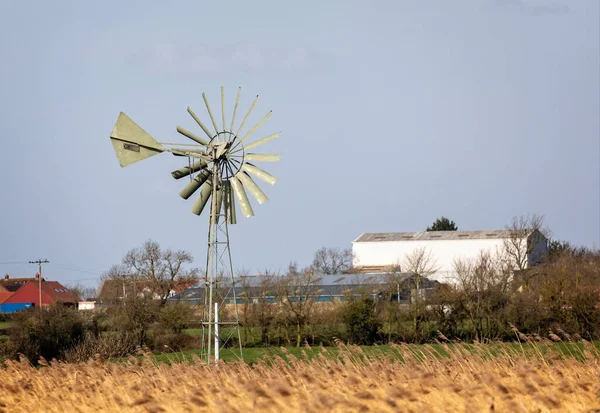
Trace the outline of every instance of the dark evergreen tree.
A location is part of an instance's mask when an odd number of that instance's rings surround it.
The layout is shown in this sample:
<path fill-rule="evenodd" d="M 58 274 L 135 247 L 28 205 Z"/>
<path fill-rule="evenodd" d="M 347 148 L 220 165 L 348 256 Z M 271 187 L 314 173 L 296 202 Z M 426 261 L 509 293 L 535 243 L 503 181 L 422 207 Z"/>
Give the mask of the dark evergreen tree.
<path fill-rule="evenodd" d="M 431 227 L 427 227 L 426 231 L 457 231 L 458 229 L 454 221 L 452 221 L 447 218 L 443 216 L 442 217 L 435 220 Z"/>

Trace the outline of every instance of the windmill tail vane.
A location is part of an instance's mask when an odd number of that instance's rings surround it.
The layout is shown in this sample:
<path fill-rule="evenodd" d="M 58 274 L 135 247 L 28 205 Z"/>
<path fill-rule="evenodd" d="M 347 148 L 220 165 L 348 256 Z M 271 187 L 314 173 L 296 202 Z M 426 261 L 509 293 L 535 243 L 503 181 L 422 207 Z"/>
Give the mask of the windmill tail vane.
<path fill-rule="evenodd" d="M 226 119 L 224 87 L 221 87 L 221 118 L 216 120 L 205 93 L 201 94 L 210 120 L 210 124 L 204 123 L 190 107 L 186 109 L 200 130 L 197 134 L 181 126 L 176 127 L 177 132 L 191 140 L 192 144 L 162 143 L 157 141 L 125 114 L 121 112 L 110 135 L 111 141 L 121 167 L 127 166 L 163 152 L 170 152 L 176 156 L 189 158 L 188 165 L 171 172 L 172 177 L 177 180 L 189 176 L 191 181 L 179 192 L 182 198 L 187 199 L 199 191 L 198 195 L 192 206 L 192 212 L 197 215 L 201 214 L 212 195 L 216 197 L 218 212 L 223 207 L 228 224 L 236 224 L 235 204 L 237 200 L 243 216 L 247 218 L 254 215 L 246 190 L 260 205 L 269 199 L 253 178 L 257 178 L 272 185 L 278 179 L 254 164 L 258 162 L 278 162 L 281 155 L 250 152 L 252 150 L 279 137 L 278 132 L 248 143 L 249 138 L 271 117 L 271 110 L 245 133 L 244 129 L 258 101 L 256 97 L 237 129 L 235 123 L 241 96 L 241 87 L 238 90 L 230 123 Z"/>

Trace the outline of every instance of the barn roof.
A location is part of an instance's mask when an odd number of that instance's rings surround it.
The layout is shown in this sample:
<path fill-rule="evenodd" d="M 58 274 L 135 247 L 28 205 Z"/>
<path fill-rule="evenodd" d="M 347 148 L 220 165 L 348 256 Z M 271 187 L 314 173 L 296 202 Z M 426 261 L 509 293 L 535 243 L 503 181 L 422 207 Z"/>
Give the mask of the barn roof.
<path fill-rule="evenodd" d="M 312 296 L 341 296 L 351 291 L 358 292 L 365 289 L 372 293 L 382 291 L 390 281 L 386 279 L 386 275 L 378 274 L 340 274 L 315 276 L 312 283 L 307 286 Z M 239 277 L 235 287 L 235 293 L 237 297 L 277 296 L 275 284 L 285 277 L 275 275 L 269 276 L 259 275 L 257 276 L 247 276 Z M 170 298 L 171 301 L 200 301 L 204 296 L 204 285 L 200 283 Z M 424 278 L 420 288 L 427 289 L 433 288 L 440 283 L 435 280 Z M 402 282 L 411 280 L 412 274 L 408 273 L 399 274 L 398 281 Z M 234 292 L 229 288 L 225 295 L 231 298 Z M 261 282 L 268 282 L 261 286 Z"/>
<path fill-rule="evenodd" d="M 476 231 L 440 231 L 418 232 L 398 232 L 376 233 L 363 233 L 353 242 L 376 242 L 399 241 L 424 241 L 447 240 L 480 239 L 500 239 L 511 238 L 511 230 L 478 230 Z"/>

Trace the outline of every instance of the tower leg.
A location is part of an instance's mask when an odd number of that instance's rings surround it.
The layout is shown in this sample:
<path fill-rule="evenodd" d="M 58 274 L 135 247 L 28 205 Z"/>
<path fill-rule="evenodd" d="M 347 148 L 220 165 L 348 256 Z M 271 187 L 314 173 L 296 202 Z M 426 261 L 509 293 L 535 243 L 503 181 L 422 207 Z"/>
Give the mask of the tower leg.
<path fill-rule="evenodd" d="M 219 165 L 216 161 L 213 170 L 213 180 L 207 256 L 207 264 L 204 287 L 204 303 L 202 311 L 202 339 L 200 353 L 200 357 L 208 364 L 221 358 L 225 357 L 231 360 L 243 360 L 239 313 L 237 305 L 237 300 L 229 240 L 228 224 L 225 214 L 225 208 L 220 208 L 217 202 L 218 195 L 221 185 L 219 181 Z M 215 349 L 211 349 L 213 342 Z M 237 337 L 238 343 L 234 343 Z"/>
<path fill-rule="evenodd" d="M 220 328 L 219 323 L 219 302 L 215 303 L 215 329 L 214 342 L 215 342 L 214 346 L 215 350 L 214 355 L 215 353 L 215 362 L 219 362 L 220 345 L 219 332 Z"/>

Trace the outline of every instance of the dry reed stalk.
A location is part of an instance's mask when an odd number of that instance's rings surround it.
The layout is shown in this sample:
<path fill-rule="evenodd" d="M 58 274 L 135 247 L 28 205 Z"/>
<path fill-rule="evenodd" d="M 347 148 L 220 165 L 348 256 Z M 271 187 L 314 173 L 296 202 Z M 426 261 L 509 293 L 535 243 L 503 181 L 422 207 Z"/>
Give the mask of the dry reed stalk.
<path fill-rule="evenodd" d="M 593 411 L 600 408 L 598 377 L 600 373 L 597 350 L 589 349 L 583 344 L 589 358 L 580 361 L 567 357 L 540 360 L 541 350 L 532 358 L 510 350 L 505 344 L 494 348 L 500 353 L 495 358 L 488 354 L 485 345 L 475 345 L 473 355 L 460 348 L 443 347 L 450 356 L 442 358 L 434 347 L 394 346 L 393 351 L 400 359 L 377 348 L 368 356 L 360 347 L 340 346 L 337 356 L 332 352 L 311 358 L 305 357 L 297 358 L 287 351 L 285 358 L 273 357 L 267 362 L 258 360 L 252 367 L 242 363 L 223 364 L 215 368 L 192 363 L 157 364 L 149 355 L 119 364 L 106 362 L 99 359 L 79 364 L 43 362 L 44 366 L 36 369 L 26 360 L 8 361 L 0 371 L 0 412 L 61 412 L 65 411 L 94 412 L 242 412 L 251 410 L 265 412 L 350 412 L 354 411 L 403 412 L 440 412 L 481 411 L 512 411 L 516 412 Z"/>

